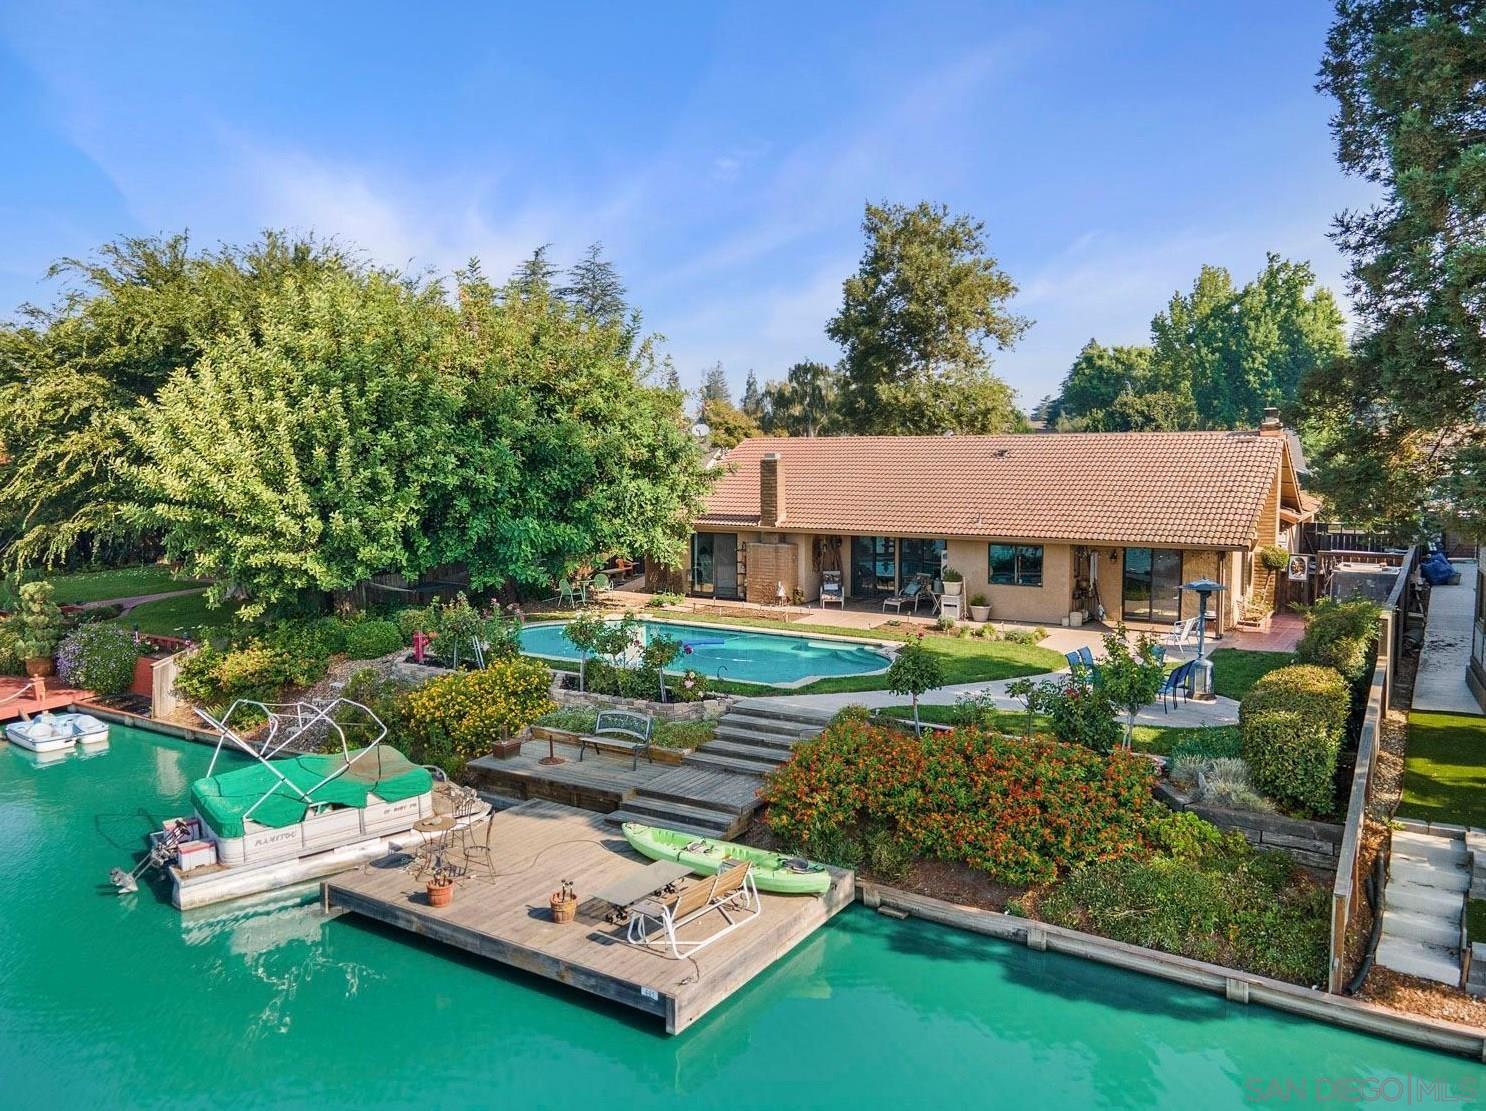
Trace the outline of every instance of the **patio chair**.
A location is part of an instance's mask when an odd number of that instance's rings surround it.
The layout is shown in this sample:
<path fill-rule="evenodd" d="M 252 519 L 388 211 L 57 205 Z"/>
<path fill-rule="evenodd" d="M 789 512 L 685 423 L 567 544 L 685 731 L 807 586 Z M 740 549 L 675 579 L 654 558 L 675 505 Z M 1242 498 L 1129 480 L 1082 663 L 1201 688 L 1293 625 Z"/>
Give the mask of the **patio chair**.
<path fill-rule="evenodd" d="M 608 575 L 602 571 L 594 575 L 589 584 L 589 588 L 593 591 L 595 597 L 600 597 L 611 589 L 612 584 Z"/>
<path fill-rule="evenodd" d="M 1162 635 L 1160 643 L 1163 647 L 1173 650 L 1177 655 L 1182 655 L 1190 645 L 1201 618 L 1191 618 L 1184 621 L 1174 622 L 1169 633 Z"/>
<path fill-rule="evenodd" d="M 1169 713 L 1168 696 L 1172 706 L 1176 705 L 1179 697 L 1190 700 L 1191 675 L 1196 665 L 1196 660 L 1185 662 L 1172 670 L 1166 677 L 1160 689 L 1163 711 Z"/>
<path fill-rule="evenodd" d="M 756 918 L 762 913 L 762 906 L 753 880 L 751 863 L 729 861 L 715 874 L 690 885 L 673 895 L 653 898 L 631 905 L 627 941 L 637 947 L 665 953 L 675 960 L 690 956 Z M 714 913 L 725 923 L 721 928 L 698 940 L 681 940 L 677 931 Z M 659 930 L 660 937 L 652 936 L 652 930 Z"/>
<path fill-rule="evenodd" d="M 560 580 L 558 588 L 558 605 L 567 604 L 578 608 L 586 599 L 583 588 L 569 580 Z"/>
<path fill-rule="evenodd" d="M 822 609 L 828 604 L 835 604 L 844 608 L 844 590 L 841 571 L 823 571 L 820 589 L 819 602 Z"/>

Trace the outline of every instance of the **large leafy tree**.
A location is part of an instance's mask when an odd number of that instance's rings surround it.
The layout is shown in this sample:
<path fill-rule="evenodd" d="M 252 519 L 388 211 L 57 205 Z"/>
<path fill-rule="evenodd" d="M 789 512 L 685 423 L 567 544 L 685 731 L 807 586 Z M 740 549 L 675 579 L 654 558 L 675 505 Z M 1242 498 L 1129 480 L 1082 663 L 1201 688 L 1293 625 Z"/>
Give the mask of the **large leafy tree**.
<path fill-rule="evenodd" d="M 1486 288 L 1486 23 L 1479 3 L 1438 0 L 1341 0 L 1329 35 L 1318 86 L 1338 102 L 1331 126 L 1343 169 L 1379 186 L 1383 199 L 1369 210 L 1344 212 L 1336 221 L 1334 239 L 1351 257 L 1351 289 L 1358 326 L 1351 355 L 1311 372 L 1305 388 L 1321 440 L 1311 459 L 1321 488 L 1340 516 L 1402 528 L 1446 515 L 1480 526 L 1486 506 Z"/>
<path fill-rule="evenodd" d="M 814 436 L 830 429 L 839 387 L 839 375 L 830 367 L 820 362 L 802 361 L 791 366 L 783 382 L 769 382 L 764 391 L 761 425 L 766 432 L 776 435 Z"/>
<path fill-rule="evenodd" d="M 691 523 L 710 480 L 678 390 L 648 385 L 657 371 L 652 343 L 628 344 L 625 320 L 598 321 L 560 299 L 528 296 L 518 283 L 495 288 L 473 267 L 458 275 L 454 364 L 464 382 L 459 428 L 450 440 L 460 481 L 426 509 L 435 562 L 465 562 L 475 586 L 506 584 L 541 588 L 579 564 L 615 553 L 679 564 Z"/>
<path fill-rule="evenodd" d="M 7 414 L 0 440 L 0 545 L 9 566 L 60 562 L 74 555 L 98 556 L 129 536 L 130 528 L 121 510 L 128 495 L 121 482 L 134 456 L 121 419 L 154 394 L 176 369 L 193 366 L 207 347 L 228 328 L 255 329 L 260 295 L 288 279 L 311 280 L 318 275 L 358 273 L 361 265 L 335 243 L 269 232 L 247 247 L 193 251 L 187 236 L 123 238 L 105 245 L 91 258 L 65 258 L 51 267 L 50 276 L 66 284 L 60 300 L 52 307 L 22 306 L 16 321 L 0 327 L 0 410 Z"/>
<path fill-rule="evenodd" d="M 1006 308 L 1017 287 L 987 252 L 983 224 L 966 216 L 952 216 L 946 207 L 922 203 L 915 206 L 868 204 L 863 223 L 867 244 L 857 273 L 844 281 L 842 306 L 826 327 L 829 336 L 844 348 L 839 415 L 844 430 L 861 433 L 996 432 L 1024 425 L 1010 389 L 990 371 L 990 347 L 1009 348 L 1030 324 Z"/>
<path fill-rule="evenodd" d="M 700 411 L 700 420 L 709 430 L 709 438 L 712 444 L 721 448 L 730 449 L 745 439 L 760 435 L 762 430 L 758 422 L 746 412 L 726 401 L 711 399 L 703 401 Z"/>
<path fill-rule="evenodd" d="M 230 327 L 209 345 L 192 367 L 179 369 L 126 424 L 141 461 L 130 472 L 134 500 L 126 512 L 135 525 L 160 534 L 168 554 L 197 575 L 212 577 L 216 597 L 238 589 L 250 599 L 243 611 L 248 617 L 309 590 L 346 589 L 372 574 L 392 570 L 415 573 L 429 563 L 431 544 L 425 530 L 425 508 L 461 484 L 456 450 L 463 385 L 449 370 L 447 308 L 437 285 L 419 289 L 379 273 L 365 279 L 342 273 L 311 282 L 290 280 L 258 302 L 256 325 Z"/>
<path fill-rule="evenodd" d="M 1236 287 L 1227 269 L 1204 265 L 1188 292 L 1177 291 L 1152 321 L 1149 347 L 1105 347 L 1092 341 L 1080 352 L 1049 409 L 1062 429 L 1097 431 L 1131 431 L 1253 427 L 1268 406 L 1277 406 L 1295 418 L 1300 379 L 1335 359 L 1345 348 L 1341 314 L 1330 291 L 1317 287 L 1309 264 L 1292 262 L 1270 254 L 1262 271 L 1243 287 Z"/>

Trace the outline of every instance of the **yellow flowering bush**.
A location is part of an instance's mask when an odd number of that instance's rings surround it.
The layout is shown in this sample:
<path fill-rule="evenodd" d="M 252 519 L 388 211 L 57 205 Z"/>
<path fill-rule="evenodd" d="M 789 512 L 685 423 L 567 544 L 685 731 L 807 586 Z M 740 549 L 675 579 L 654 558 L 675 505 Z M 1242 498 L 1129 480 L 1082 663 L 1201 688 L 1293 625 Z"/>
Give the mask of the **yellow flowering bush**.
<path fill-rule="evenodd" d="M 498 742 L 518 732 L 540 716 L 557 708 L 550 695 L 551 673 L 547 666 L 526 656 L 493 661 L 486 669 L 454 673 L 431 682 L 407 695 L 408 728 L 429 747 L 443 751 L 459 765 L 490 750 Z"/>

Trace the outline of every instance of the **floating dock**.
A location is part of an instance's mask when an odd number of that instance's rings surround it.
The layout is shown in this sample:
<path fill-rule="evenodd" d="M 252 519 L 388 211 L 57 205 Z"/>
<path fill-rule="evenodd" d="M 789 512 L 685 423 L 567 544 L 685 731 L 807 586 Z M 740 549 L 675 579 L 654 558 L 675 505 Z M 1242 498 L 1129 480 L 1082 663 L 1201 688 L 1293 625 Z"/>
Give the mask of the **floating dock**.
<path fill-rule="evenodd" d="M 472 954 L 586 991 L 663 1019 L 667 1033 L 680 1033 L 784 955 L 853 901 L 855 881 L 851 872 L 832 869 L 832 886 L 823 897 L 761 894 L 761 916 L 682 961 L 626 944 L 624 928 L 603 921 L 611 906 L 589 896 L 649 865 L 601 815 L 546 801 L 530 801 L 493 815 L 489 832 L 497 876 L 474 875 L 458 884 L 452 904 L 438 909 L 428 905 L 423 881 L 414 879 L 396 858 L 375 862 L 321 884 L 325 911 L 344 910 L 460 948 Z M 549 897 L 564 880 L 572 880 L 580 900 L 575 922 L 557 925 L 549 917 Z M 683 939 L 704 937 L 722 923 L 715 914 L 682 930 Z M 484 842 L 484 822 L 472 832 Z"/>

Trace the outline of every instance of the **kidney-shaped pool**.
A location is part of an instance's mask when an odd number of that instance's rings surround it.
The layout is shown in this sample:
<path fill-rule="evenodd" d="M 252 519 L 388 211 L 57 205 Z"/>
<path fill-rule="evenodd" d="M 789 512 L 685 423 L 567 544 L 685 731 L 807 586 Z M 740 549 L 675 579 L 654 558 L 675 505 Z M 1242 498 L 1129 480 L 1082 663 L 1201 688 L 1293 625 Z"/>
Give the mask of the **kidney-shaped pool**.
<path fill-rule="evenodd" d="M 642 645 L 663 634 L 682 642 L 682 651 L 670 671 L 695 670 L 710 679 L 722 679 L 786 687 L 802 685 L 823 678 L 881 673 L 891 663 L 886 647 L 857 642 L 721 625 L 693 625 L 669 622 L 640 621 L 637 634 Z M 523 653 L 555 660 L 577 662 L 581 653 L 567 637 L 565 623 L 539 623 L 527 625 L 519 634 Z"/>

